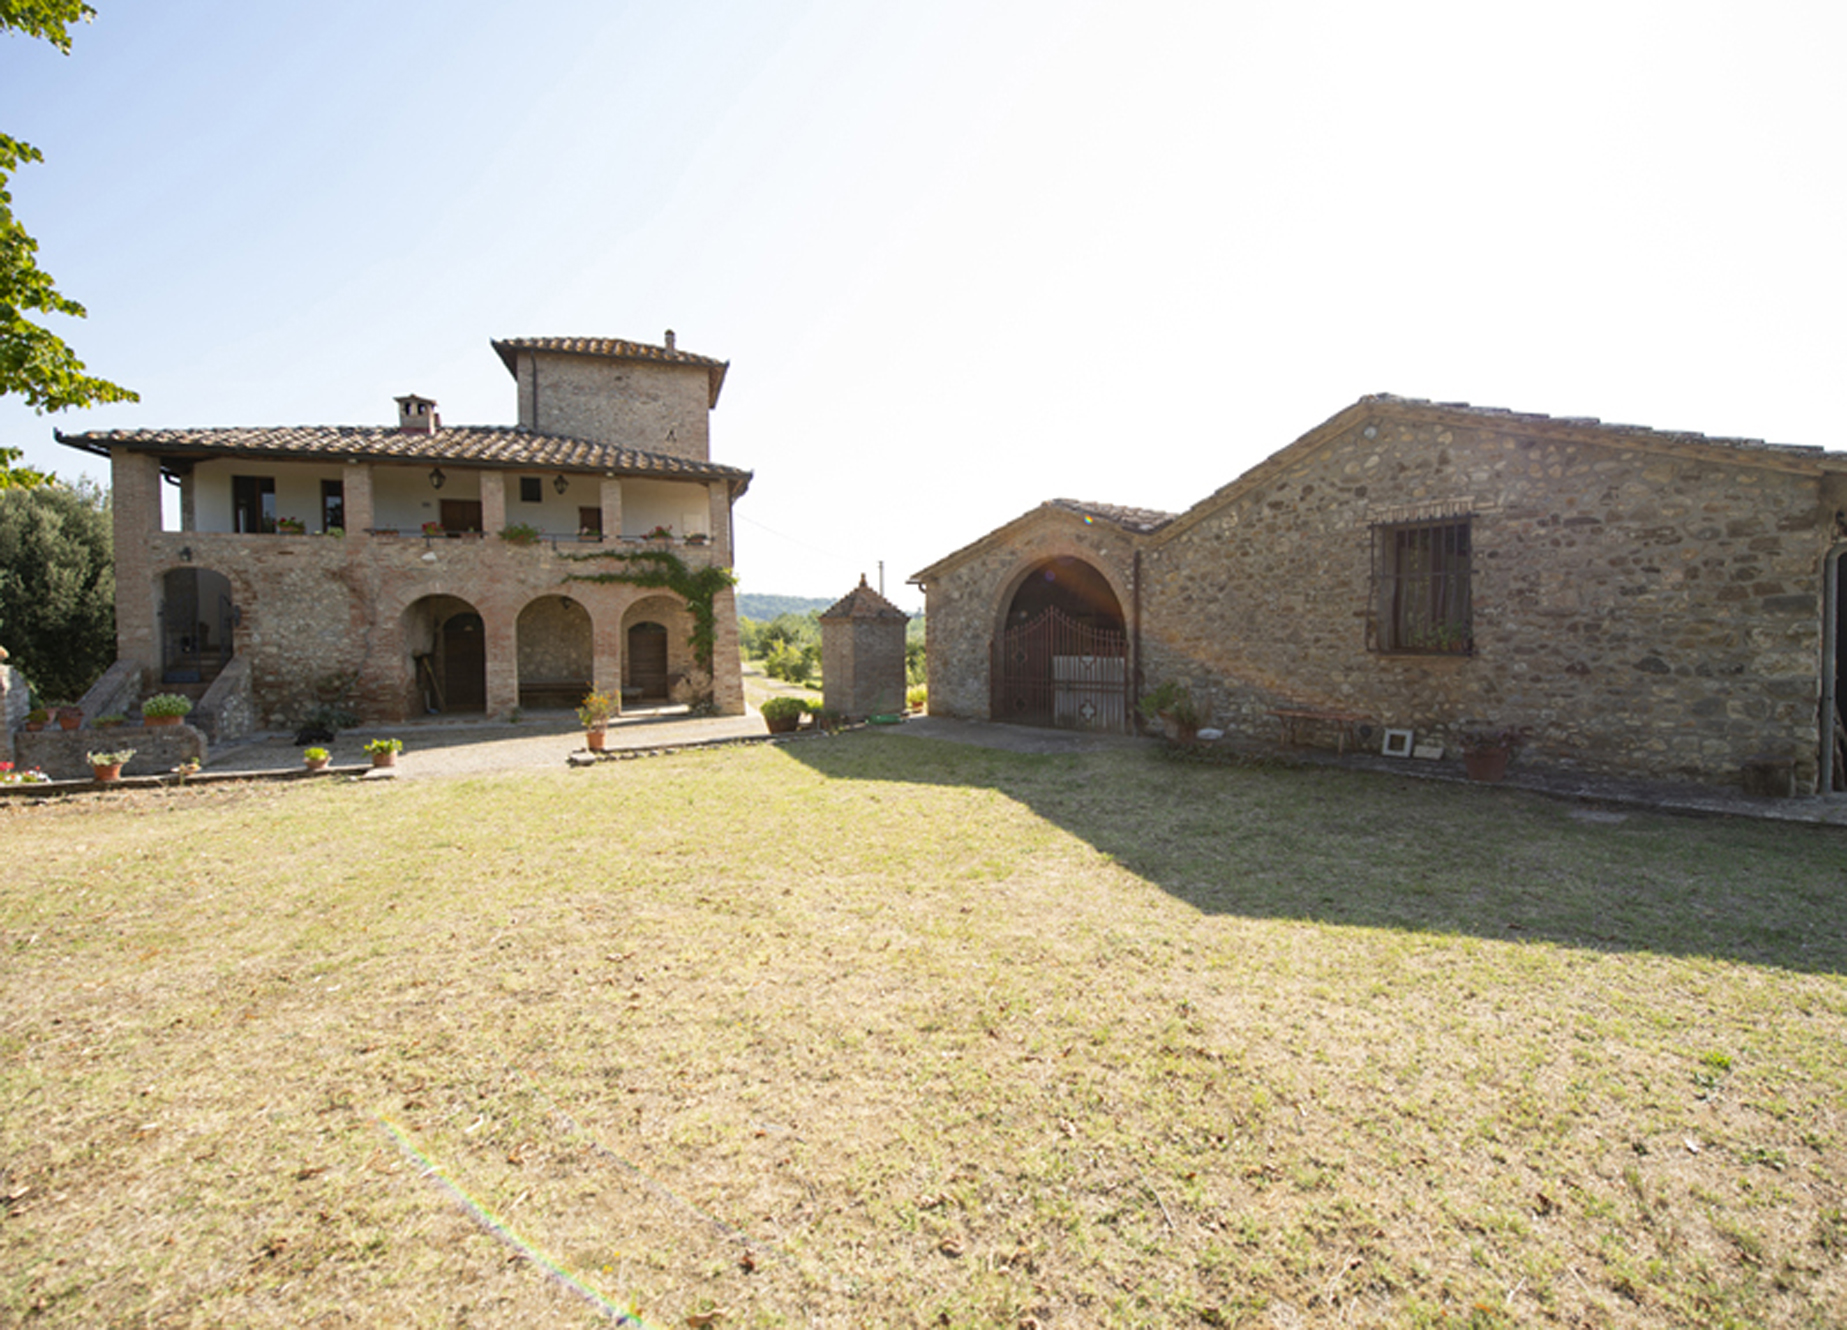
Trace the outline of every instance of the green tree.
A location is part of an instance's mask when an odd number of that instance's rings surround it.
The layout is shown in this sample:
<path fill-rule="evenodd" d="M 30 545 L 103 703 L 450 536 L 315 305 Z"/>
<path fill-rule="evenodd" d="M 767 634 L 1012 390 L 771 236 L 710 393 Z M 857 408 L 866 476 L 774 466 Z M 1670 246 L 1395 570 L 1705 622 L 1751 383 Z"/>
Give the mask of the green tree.
<path fill-rule="evenodd" d="M 14 448 L 0 448 L 0 490 L 15 488 L 35 488 L 54 483 L 56 479 L 55 474 L 17 465 L 24 456 L 23 450 Z"/>
<path fill-rule="evenodd" d="M 11 654 L 10 664 L 20 669 L 41 697 L 75 701 L 113 661 L 115 653 L 112 517 L 107 493 L 86 480 L 74 486 L 55 484 L 36 487 L 0 489 L 0 641 Z"/>
<path fill-rule="evenodd" d="M 85 317 L 83 305 L 61 294 L 36 261 L 37 242 L 14 217 L 8 181 L 22 163 L 43 161 L 42 154 L 30 145 L 0 132 L 0 396 L 19 395 L 37 412 L 55 411 L 107 402 L 139 400 L 135 392 L 87 373 L 69 346 L 51 331 L 26 317 L 27 313 Z M 70 25 L 93 18 L 93 9 L 79 0 L 0 0 L 0 32 L 15 32 L 46 40 L 68 55 L 71 44 Z"/>

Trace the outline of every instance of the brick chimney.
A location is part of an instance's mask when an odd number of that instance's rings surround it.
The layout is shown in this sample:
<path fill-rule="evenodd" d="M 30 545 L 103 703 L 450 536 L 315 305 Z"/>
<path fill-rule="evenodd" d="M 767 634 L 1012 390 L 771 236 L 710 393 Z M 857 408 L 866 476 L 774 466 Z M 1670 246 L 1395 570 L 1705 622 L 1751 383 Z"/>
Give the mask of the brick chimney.
<path fill-rule="evenodd" d="M 665 331 L 664 340 L 664 349 L 672 353 L 675 349 L 675 333 L 671 328 Z"/>
<path fill-rule="evenodd" d="M 440 419 L 436 409 L 437 404 L 434 400 L 411 394 L 395 398 L 399 409 L 399 432 L 433 434 L 440 428 Z"/>

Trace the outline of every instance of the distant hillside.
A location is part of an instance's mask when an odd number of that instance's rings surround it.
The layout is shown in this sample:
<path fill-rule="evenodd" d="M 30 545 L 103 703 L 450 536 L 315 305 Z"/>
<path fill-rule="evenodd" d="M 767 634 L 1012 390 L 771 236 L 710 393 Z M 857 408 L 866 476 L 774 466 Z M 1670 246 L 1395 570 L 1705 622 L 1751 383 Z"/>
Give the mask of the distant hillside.
<path fill-rule="evenodd" d="M 834 600 L 767 594 L 755 594 L 741 593 L 736 596 L 737 609 L 739 616 L 761 622 L 772 620 L 784 613 L 804 614 L 811 610 L 825 610 L 833 604 Z"/>

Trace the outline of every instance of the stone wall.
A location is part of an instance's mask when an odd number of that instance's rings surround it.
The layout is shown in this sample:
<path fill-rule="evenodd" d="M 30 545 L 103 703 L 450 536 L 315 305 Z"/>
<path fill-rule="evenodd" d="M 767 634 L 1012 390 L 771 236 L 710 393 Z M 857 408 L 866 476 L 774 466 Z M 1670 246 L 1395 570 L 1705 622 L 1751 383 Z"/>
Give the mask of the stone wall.
<path fill-rule="evenodd" d="M 66 731 L 54 727 L 35 733 L 22 731 L 14 736 L 17 766 L 21 769 L 37 768 L 52 778 L 61 780 L 88 779 L 93 775 L 86 756 L 89 752 L 134 750 L 135 755 L 123 769 L 124 776 L 164 775 L 187 758 L 203 762 L 208 754 L 205 736 L 190 724 L 157 727 L 119 726 L 101 730 L 90 728 Z"/>
<path fill-rule="evenodd" d="M 1188 681 L 1210 723 L 1251 732 L 1270 731 L 1269 709 L 1287 704 L 1366 712 L 1384 724 L 1453 744 L 1463 727 L 1531 726 L 1533 758 L 1595 770 L 1728 781 L 1759 751 L 1795 757 L 1812 786 L 1817 760 L 1823 532 L 1815 477 L 1730 461 L 1716 448 L 1669 453 L 1389 419 L 1353 429 L 1151 539 L 1144 558 L 1144 678 Z M 1470 515 L 1474 653 L 1467 656 L 1384 654 L 1367 648 L 1374 524 Z"/>
<path fill-rule="evenodd" d="M 709 459 L 709 422 L 710 382 L 707 367 L 522 350 L 518 362 L 519 419 L 523 425 L 545 432 L 704 461 Z"/>

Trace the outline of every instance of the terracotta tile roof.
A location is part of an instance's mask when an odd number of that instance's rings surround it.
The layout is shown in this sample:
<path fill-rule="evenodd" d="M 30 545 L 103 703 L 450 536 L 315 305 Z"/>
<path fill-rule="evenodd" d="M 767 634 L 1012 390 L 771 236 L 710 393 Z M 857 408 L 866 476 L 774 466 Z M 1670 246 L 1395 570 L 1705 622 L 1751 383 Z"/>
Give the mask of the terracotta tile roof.
<path fill-rule="evenodd" d="M 1826 453 L 1826 448 L 1810 445 L 1770 444 L 1760 439 L 1717 437 L 1690 431 L 1660 430 L 1645 426 L 1606 422 L 1594 417 L 1560 417 L 1460 402 L 1439 402 L 1384 393 L 1364 395 L 1355 407 L 1371 405 L 1387 408 L 1395 414 L 1435 413 L 1451 417 L 1467 417 L 1489 427 L 1515 428 L 1536 426 L 1569 430 L 1593 430 L 1600 434 L 1631 438 L 1642 443 L 1677 443 L 1807 457 Z"/>
<path fill-rule="evenodd" d="M 1117 505 L 1094 503 L 1061 498 L 1047 501 L 1047 505 L 1064 509 L 1081 516 L 1107 521 L 1137 534 L 1147 534 L 1158 530 L 1174 520 L 1177 515 L 1163 511 Z"/>
<path fill-rule="evenodd" d="M 393 426 L 301 426 L 182 429 L 120 429 L 71 434 L 53 432 L 59 443 L 105 456 L 113 446 L 170 456 L 243 456 L 296 460 L 448 463 L 506 469 L 536 469 L 688 479 L 732 481 L 740 496 L 752 473 L 738 468 L 506 426 L 442 426 L 433 433 L 403 431 Z"/>
<path fill-rule="evenodd" d="M 541 337 L 498 339 L 491 343 L 511 374 L 517 375 L 517 356 L 520 351 L 566 354 L 611 359 L 647 361 L 701 367 L 707 371 L 709 386 L 709 406 L 716 406 L 729 363 L 666 346 L 660 346 L 610 338 Z"/>
<path fill-rule="evenodd" d="M 870 587 L 862 573 L 861 581 L 855 589 L 817 617 L 822 620 L 839 619 L 892 618 L 907 621 L 910 617 Z"/>

